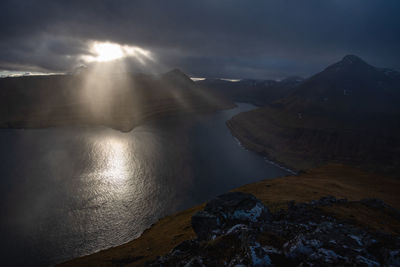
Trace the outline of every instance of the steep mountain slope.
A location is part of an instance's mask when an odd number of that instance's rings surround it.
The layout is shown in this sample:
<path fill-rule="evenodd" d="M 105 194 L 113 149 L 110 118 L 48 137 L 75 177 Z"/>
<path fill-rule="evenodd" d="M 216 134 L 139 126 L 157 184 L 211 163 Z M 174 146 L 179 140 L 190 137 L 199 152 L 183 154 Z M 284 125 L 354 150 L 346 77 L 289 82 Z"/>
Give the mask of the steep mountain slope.
<path fill-rule="evenodd" d="M 291 96 L 279 101 L 287 109 L 296 112 L 301 112 L 313 114 L 317 114 L 321 112 L 325 115 L 329 113 L 348 116 L 349 115 L 371 114 L 388 114 L 398 113 L 400 109 L 398 103 L 400 99 L 400 73 L 393 70 L 376 68 L 368 64 L 357 56 L 351 55 L 347 55 L 339 62 L 328 67 L 324 70 L 308 79 L 298 86 Z"/>
<path fill-rule="evenodd" d="M 33 128 L 66 125 L 106 125 L 121 130 L 127 131 L 147 119 L 179 112 L 210 111 L 232 107 L 233 103 L 208 90 L 200 87 L 182 72 L 177 69 L 160 76 L 154 76 L 143 74 L 121 74 L 99 73 L 87 71 L 74 75 L 41 76 L 33 77 L 7 78 L 0 79 L 0 127 L 7 128 Z"/>
<path fill-rule="evenodd" d="M 397 175 L 400 168 L 400 104 L 400 76 L 398 72 L 371 66 L 355 56 L 346 56 L 341 61 L 330 66 L 324 70 L 301 83 L 291 95 L 275 102 L 271 106 L 240 114 L 229 121 L 228 125 L 234 133 L 246 146 L 266 155 L 275 160 L 286 164 L 295 169 L 306 169 L 328 161 L 346 162 L 371 169 L 392 172 Z"/>
<path fill-rule="evenodd" d="M 242 102 L 249 102 L 259 106 L 264 106 L 272 102 L 289 95 L 298 84 L 300 84 L 303 79 L 299 77 L 290 77 L 281 81 L 267 80 L 256 80 L 246 79 L 238 81 L 232 81 L 217 79 L 207 79 L 199 81 L 196 83 L 211 89 L 227 97 L 233 101 Z"/>

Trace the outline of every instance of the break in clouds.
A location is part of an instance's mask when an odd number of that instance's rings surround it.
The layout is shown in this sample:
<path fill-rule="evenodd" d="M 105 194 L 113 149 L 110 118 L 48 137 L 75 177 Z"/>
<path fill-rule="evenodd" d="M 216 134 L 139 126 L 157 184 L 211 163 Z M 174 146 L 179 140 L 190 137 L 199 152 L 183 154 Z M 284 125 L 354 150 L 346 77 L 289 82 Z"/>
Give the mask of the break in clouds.
<path fill-rule="evenodd" d="M 33 1 L 4 1 L 0 1 L 0 69 L 14 71 L 69 72 L 83 64 L 91 64 L 89 58 L 98 56 L 93 53 L 93 42 L 107 42 L 119 44 L 123 47 L 135 47 L 149 54 L 155 60 L 144 63 L 136 57 L 128 57 L 128 66 L 133 71 L 163 71 L 177 67 L 195 77 L 256 78 L 280 78 L 291 75 L 308 76 L 347 54 L 355 54 L 378 66 L 400 69 L 400 21 L 398 17 L 400 2 L 396 0 L 333 0 L 325 1 L 315 0 L 301 1 L 221 0 L 133 1 L 122 0 L 82 1 L 41 0 Z"/>

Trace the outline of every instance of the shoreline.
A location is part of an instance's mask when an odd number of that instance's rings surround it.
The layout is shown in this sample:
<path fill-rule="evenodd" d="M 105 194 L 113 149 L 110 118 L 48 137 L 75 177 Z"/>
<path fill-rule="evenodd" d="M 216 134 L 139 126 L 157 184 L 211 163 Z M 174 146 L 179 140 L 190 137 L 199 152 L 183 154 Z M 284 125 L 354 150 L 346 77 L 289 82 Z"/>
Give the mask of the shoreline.
<path fill-rule="evenodd" d="M 239 144 L 241 146 L 247 150 L 254 152 L 258 154 L 263 157 L 266 161 L 280 168 L 289 172 L 293 175 L 298 175 L 302 172 L 304 172 L 305 171 L 299 168 L 296 168 L 276 159 L 266 152 L 264 148 L 260 145 L 256 143 L 251 141 L 251 140 L 238 132 L 232 122 L 233 117 L 229 120 L 225 122 L 232 135 L 237 141 Z"/>
<path fill-rule="evenodd" d="M 263 153 L 259 153 L 248 148 L 244 145 L 242 143 L 239 139 L 241 137 L 234 135 L 234 132 L 227 126 L 230 130 L 233 138 L 238 144 L 239 146 L 248 151 L 254 152 L 263 157 L 264 160 L 270 164 L 275 166 L 288 172 L 292 175 L 298 175 L 299 173 L 294 170 L 289 168 L 289 167 L 284 166 L 284 164 L 271 160 L 265 155 Z"/>
<path fill-rule="evenodd" d="M 105 127 L 125 133 L 130 132 L 137 127 L 145 123 L 171 116 L 177 116 L 191 114 L 207 114 L 232 109 L 238 107 L 235 103 L 222 106 L 209 109 L 210 108 L 201 108 L 190 110 L 179 109 L 167 111 L 163 111 L 156 113 L 145 115 L 137 119 L 132 118 L 128 119 L 115 119 L 112 121 L 92 121 L 79 118 L 63 119 L 51 121 L 23 121 L 7 122 L 0 125 L 0 130 L 28 130 L 70 127 L 82 128 Z M 122 123 L 114 123 L 114 121 L 122 121 Z"/>

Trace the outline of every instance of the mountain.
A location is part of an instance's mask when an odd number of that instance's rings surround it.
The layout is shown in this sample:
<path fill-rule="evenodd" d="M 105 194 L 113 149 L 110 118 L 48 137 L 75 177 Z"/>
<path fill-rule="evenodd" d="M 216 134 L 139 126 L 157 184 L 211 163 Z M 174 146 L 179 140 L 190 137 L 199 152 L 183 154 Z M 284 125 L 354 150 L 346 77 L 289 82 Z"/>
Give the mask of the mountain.
<path fill-rule="evenodd" d="M 185 73 L 178 69 L 174 69 L 162 75 L 161 74 L 161 79 L 167 81 L 171 83 L 180 84 L 191 84 L 195 83 L 190 79 L 190 77 L 185 74 Z"/>
<path fill-rule="evenodd" d="M 269 80 L 263 80 L 245 79 L 237 81 L 233 81 L 218 79 L 207 79 L 195 82 L 206 88 L 208 88 L 225 96 L 233 101 L 242 102 L 249 102 L 259 106 L 264 106 L 290 94 L 297 85 L 301 83 L 303 79 L 299 77 L 290 77 L 281 81 Z"/>
<path fill-rule="evenodd" d="M 328 161 L 347 163 L 369 169 L 397 174 L 400 172 L 400 99 L 400 74 L 394 70 L 379 68 L 370 65 L 357 56 L 349 55 L 302 82 L 287 96 L 276 101 L 268 106 L 237 115 L 228 121 L 228 125 L 236 137 L 247 147 L 263 154 L 271 159 L 298 170 L 317 166 Z"/>
<path fill-rule="evenodd" d="M 182 71 L 174 70 L 159 76 L 143 74 L 117 73 L 96 73 L 91 69 L 75 75 L 62 75 L 27 77 L 9 78 L 0 78 L 0 127 L 7 128 L 37 128 L 54 126 L 77 125 L 104 125 L 127 132 L 137 125 L 151 118 L 184 112 L 196 112 L 211 111 L 234 107 L 233 103 L 217 94 L 198 86 Z"/>
<path fill-rule="evenodd" d="M 286 109 L 298 112 L 317 114 L 318 113 L 332 113 L 348 115 L 350 112 L 352 115 L 379 114 L 391 114 L 399 112 L 400 90 L 400 73 L 394 70 L 378 68 L 370 65 L 358 57 L 353 55 L 347 55 L 340 61 L 331 65 L 321 72 L 316 74 L 298 86 L 291 96 L 279 101 L 279 104 L 284 105 Z"/>

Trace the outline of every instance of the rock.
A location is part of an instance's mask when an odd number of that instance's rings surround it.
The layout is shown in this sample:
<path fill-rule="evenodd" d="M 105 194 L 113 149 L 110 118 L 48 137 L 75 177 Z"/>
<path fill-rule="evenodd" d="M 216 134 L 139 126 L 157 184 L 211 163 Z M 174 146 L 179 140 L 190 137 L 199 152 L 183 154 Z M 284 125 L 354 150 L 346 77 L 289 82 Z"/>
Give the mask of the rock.
<path fill-rule="evenodd" d="M 369 207 L 375 208 L 378 209 L 383 209 L 387 207 L 388 207 L 385 203 L 385 202 L 379 199 L 373 198 L 366 198 L 361 200 L 361 203 Z"/>
<path fill-rule="evenodd" d="M 400 220 L 400 210 L 394 208 L 385 203 L 383 200 L 374 198 L 365 198 L 367 199 L 362 199 L 360 202 L 366 206 L 372 208 L 381 210 L 386 209 L 387 212 L 391 214 L 391 216 L 392 216 L 398 220 Z"/>
<path fill-rule="evenodd" d="M 207 204 L 204 210 L 210 213 L 218 216 L 223 218 L 226 223 L 230 220 L 238 220 L 244 223 L 249 222 L 263 221 L 267 221 L 270 217 L 270 213 L 267 207 L 262 204 L 263 203 L 251 194 L 239 192 L 231 192 L 221 195 L 207 203 Z"/>
<path fill-rule="evenodd" d="M 294 200 L 292 200 L 288 202 L 288 209 L 292 210 L 296 208 L 296 205 Z"/>
<path fill-rule="evenodd" d="M 400 249 L 395 250 L 387 251 L 386 255 L 385 256 L 385 262 L 390 266 L 400 266 Z"/>
<path fill-rule="evenodd" d="M 283 249 L 286 256 L 290 258 L 303 257 L 308 257 L 313 253 L 313 249 L 308 245 L 303 235 L 300 235 L 295 238 L 289 241 L 283 245 Z"/>
<path fill-rule="evenodd" d="M 329 205 L 339 205 L 348 201 L 329 196 L 306 203 L 288 202 L 289 208 L 272 214 L 263 204 L 252 195 L 241 193 L 229 193 L 220 196 L 206 204 L 205 209 L 195 214 L 192 218 L 192 225 L 197 235 L 196 239 L 184 241 L 167 254 L 150 263 L 153 266 L 400 266 L 400 237 L 385 233 L 370 232 L 366 229 L 360 228 L 345 221 L 341 221 L 324 213 L 319 207 Z M 383 206 L 389 210 L 394 209 L 379 200 L 352 201 L 356 204 L 362 203 L 374 209 Z"/>
<path fill-rule="evenodd" d="M 188 252 L 188 251 L 197 249 L 199 246 L 198 242 L 196 242 L 193 240 L 187 240 L 185 241 L 184 241 L 174 248 L 174 252 L 177 253 L 183 253 Z"/>
<path fill-rule="evenodd" d="M 238 192 L 231 192 L 226 194 L 221 195 L 207 203 L 207 204 L 204 210 L 197 213 L 192 217 L 192 226 L 199 239 L 209 239 L 221 234 L 233 226 L 239 224 L 243 224 L 247 225 L 264 223 L 271 219 L 271 215 L 267 207 L 260 201 L 252 195 L 250 194 Z"/>
<path fill-rule="evenodd" d="M 213 237 L 215 235 L 220 234 L 220 227 L 221 223 L 218 217 L 205 211 L 199 211 L 201 212 L 197 212 L 194 216 L 193 214 L 191 222 L 192 227 L 199 239 L 209 239 Z"/>
<path fill-rule="evenodd" d="M 348 200 L 345 198 L 341 199 L 339 199 L 335 202 L 337 203 L 342 204 L 348 203 Z"/>
<path fill-rule="evenodd" d="M 332 204 L 337 202 L 337 199 L 333 196 L 326 196 L 328 197 L 323 197 L 319 200 L 319 204 L 322 206 L 328 206 L 332 205 Z"/>

